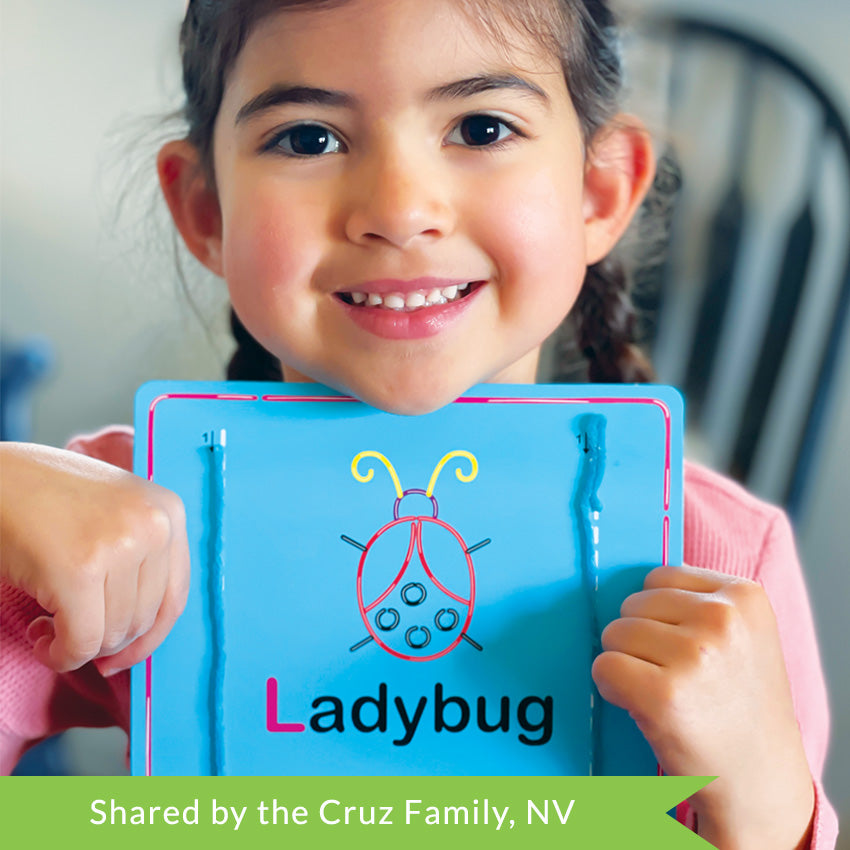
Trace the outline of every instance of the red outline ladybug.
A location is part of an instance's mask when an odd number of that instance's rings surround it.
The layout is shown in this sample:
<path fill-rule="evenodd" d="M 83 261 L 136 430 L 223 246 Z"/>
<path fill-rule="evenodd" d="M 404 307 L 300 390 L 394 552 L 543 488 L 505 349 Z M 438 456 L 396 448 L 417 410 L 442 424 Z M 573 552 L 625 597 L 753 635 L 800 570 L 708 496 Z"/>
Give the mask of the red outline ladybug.
<path fill-rule="evenodd" d="M 471 547 L 467 546 L 460 534 L 450 525 L 438 517 L 438 507 L 433 491 L 438 477 L 444 465 L 454 457 L 463 457 L 471 462 L 471 472 L 467 476 L 457 467 L 456 476 L 462 482 L 472 481 L 478 474 L 478 461 L 466 450 L 457 450 L 447 453 L 436 466 L 426 490 L 414 489 L 403 490 L 393 466 L 383 454 L 372 450 L 360 452 L 352 461 L 351 470 L 354 477 L 364 483 L 373 479 L 374 471 L 371 467 L 364 476 L 356 468 L 363 458 L 372 457 L 381 461 L 390 473 L 397 495 L 393 509 L 393 519 L 377 531 L 365 546 L 342 534 L 342 539 L 361 550 L 356 583 L 358 607 L 369 635 L 350 648 L 352 652 L 374 640 L 385 651 L 398 658 L 414 661 L 428 661 L 449 654 L 463 639 L 479 651 L 483 648 L 468 636 L 467 631 L 473 615 L 475 600 L 475 574 L 470 553 L 492 542 L 489 538 Z M 431 526 L 443 529 L 455 539 L 464 557 L 469 577 L 468 598 L 453 592 L 437 578 L 423 551 L 422 529 Z M 377 541 L 388 532 L 406 525 L 411 526 L 407 550 L 393 579 L 383 591 L 369 601 L 364 599 L 363 576 L 367 559 Z M 408 495 L 423 495 L 431 501 L 433 516 L 399 516 L 400 502 Z M 427 607 L 433 612 L 435 605 L 440 606 L 435 615 L 417 619 L 413 613 L 435 593 L 437 602 L 432 598 Z M 416 571 L 418 562 L 425 576 L 407 575 L 411 568 Z M 409 617 L 413 624 L 401 623 Z"/>

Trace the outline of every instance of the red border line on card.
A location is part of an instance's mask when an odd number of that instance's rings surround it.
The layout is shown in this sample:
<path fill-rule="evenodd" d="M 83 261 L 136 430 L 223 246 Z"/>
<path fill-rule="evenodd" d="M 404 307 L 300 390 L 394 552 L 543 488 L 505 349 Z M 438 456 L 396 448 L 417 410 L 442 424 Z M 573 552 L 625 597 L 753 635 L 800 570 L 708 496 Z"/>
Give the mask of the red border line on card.
<path fill-rule="evenodd" d="M 512 403 L 539 404 L 543 405 L 552 404 L 614 404 L 618 403 L 641 404 L 649 404 L 657 407 L 661 410 L 665 423 L 665 469 L 664 492 L 664 511 L 669 510 L 670 501 L 671 449 L 671 414 L 668 406 L 659 399 L 626 397 L 565 398 L 487 397 L 469 396 L 458 398 L 455 403 L 476 403 L 501 404 Z"/>
<path fill-rule="evenodd" d="M 157 396 L 151 401 L 148 412 L 147 471 L 147 479 L 152 482 L 154 473 L 153 466 L 153 452 L 154 414 L 157 407 L 162 401 L 174 399 L 189 400 L 226 400 L 255 401 L 259 397 L 255 395 L 223 394 L 203 394 L 176 393 Z M 145 753 L 145 776 L 152 776 L 152 656 L 148 656 L 145 663 L 145 732 L 146 736 Z"/>
<path fill-rule="evenodd" d="M 671 481 L 671 443 L 672 439 L 671 414 L 668 406 L 659 399 L 626 397 L 556 398 L 464 396 L 456 399 L 455 403 L 476 404 L 572 404 L 576 405 L 597 404 L 648 404 L 659 408 L 664 418 L 665 430 L 664 513 L 662 532 L 662 565 L 668 564 L 670 519 L 668 513 L 670 505 Z M 147 479 L 153 481 L 153 441 L 155 408 L 163 401 L 172 399 L 195 400 L 256 401 L 261 399 L 257 395 L 176 393 L 157 396 L 150 404 L 148 412 Z M 152 655 L 145 661 L 145 735 L 145 776 L 152 776 Z M 261 401 L 266 402 L 357 402 L 356 398 L 344 396 L 263 395 Z"/>
<path fill-rule="evenodd" d="M 148 413 L 148 444 L 147 477 L 150 482 L 153 478 L 153 444 L 154 416 L 155 410 L 159 403 L 165 400 L 177 399 L 188 400 L 227 400 L 254 401 L 258 400 L 258 396 L 254 395 L 222 394 L 163 394 L 153 399 L 150 405 Z"/>
<path fill-rule="evenodd" d="M 308 396 L 264 395 L 261 400 L 271 402 L 301 402 L 308 401 L 331 402 L 355 402 L 359 400 L 353 397 L 339 396 Z"/>

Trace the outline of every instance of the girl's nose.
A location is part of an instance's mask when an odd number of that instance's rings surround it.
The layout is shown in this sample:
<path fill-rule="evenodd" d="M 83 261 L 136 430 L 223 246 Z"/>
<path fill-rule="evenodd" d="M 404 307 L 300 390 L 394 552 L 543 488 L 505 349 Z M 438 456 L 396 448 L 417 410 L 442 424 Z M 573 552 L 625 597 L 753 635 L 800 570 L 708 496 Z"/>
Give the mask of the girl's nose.
<path fill-rule="evenodd" d="M 391 153 L 384 153 L 362 163 L 358 173 L 352 176 L 350 203 L 346 216 L 345 231 L 348 239 L 357 244 L 387 243 L 399 248 L 424 240 L 437 240 L 448 235 L 454 227 L 454 213 L 446 180 L 430 162 L 427 166 L 414 158 Z"/>

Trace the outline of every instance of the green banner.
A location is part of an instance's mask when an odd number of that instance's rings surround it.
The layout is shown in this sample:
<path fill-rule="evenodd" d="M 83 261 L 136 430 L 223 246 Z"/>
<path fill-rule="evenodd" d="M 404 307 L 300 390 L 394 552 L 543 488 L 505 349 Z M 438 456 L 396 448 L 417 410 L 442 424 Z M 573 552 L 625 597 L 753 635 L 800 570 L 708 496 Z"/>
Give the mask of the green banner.
<path fill-rule="evenodd" d="M 236 777 L 232 778 L 14 777 L 0 780 L 0 834 L 6 847 L 84 846 L 86 850 L 199 846 L 206 848 L 325 847 L 368 848 L 456 848 L 479 847 L 588 848 L 697 850 L 711 846 L 674 821 L 666 812 L 709 782 L 708 778 L 635 777 Z"/>

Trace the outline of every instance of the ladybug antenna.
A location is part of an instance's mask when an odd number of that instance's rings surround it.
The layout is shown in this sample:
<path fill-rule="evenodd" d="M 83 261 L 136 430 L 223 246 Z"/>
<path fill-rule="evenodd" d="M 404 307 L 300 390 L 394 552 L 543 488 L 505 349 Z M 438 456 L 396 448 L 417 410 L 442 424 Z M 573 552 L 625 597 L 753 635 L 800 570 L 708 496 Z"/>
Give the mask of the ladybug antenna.
<path fill-rule="evenodd" d="M 474 455 L 467 451 L 463 450 L 456 450 L 446 454 L 438 463 L 432 475 L 425 495 L 430 498 L 433 494 L 437 480 L 444 465 L 453 458 L 458 457 L 462 457 L 468 459 L 471 464 L 471 472 L 466 476 L 459 466 L 456 470 L 456 477 L 462 482 L 470 482 L 476 478 L 478 471 L 478 462 Z"/>
<path fill-rule="evenodd" d="M 397 474 L 391 463 L 383 454 L 370 450 L 358 453 L 354 458 L 351 467 L 352 475 L 359 481 L 363 483 L 371 481 L 374 475 L 374 468 L 369 468 L 365 475 L 359 473 L 357 468 L 359 463 L 363 458 L 372 457 L 381 461 L 390 473 L 396 492 L 398 499 L 402 499 L 404 494 Z"/>

